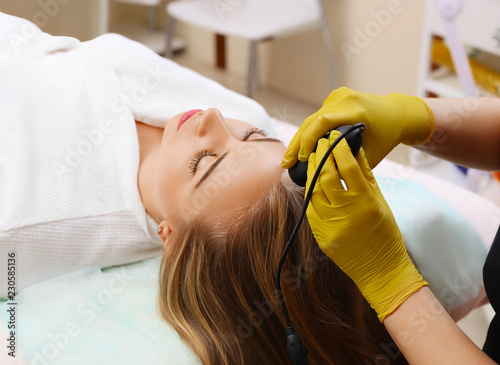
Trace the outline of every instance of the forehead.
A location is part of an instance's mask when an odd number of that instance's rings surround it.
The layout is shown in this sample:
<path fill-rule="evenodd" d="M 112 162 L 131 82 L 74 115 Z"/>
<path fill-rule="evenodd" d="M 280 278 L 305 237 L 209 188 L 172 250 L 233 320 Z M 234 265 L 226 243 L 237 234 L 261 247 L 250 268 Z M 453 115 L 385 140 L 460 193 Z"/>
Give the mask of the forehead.
<path fill-rule="evenodd" d="M 224 119 L 228 124 L 239 125 L 249 127 L 255 127 L 255 126 L 248 122 L 243 121 L 238 119 L 230 118 L 224 118 Z"/>

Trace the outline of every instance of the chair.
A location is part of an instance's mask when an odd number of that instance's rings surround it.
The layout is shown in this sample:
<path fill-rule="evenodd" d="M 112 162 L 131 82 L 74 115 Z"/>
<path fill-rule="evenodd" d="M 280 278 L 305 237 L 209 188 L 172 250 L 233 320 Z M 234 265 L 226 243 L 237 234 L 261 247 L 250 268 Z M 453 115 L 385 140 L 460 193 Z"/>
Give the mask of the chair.
<path fill-rule="evenodd" d="M 220 35 L 241 37 L 250 40 L 250 46 L 246 92 L 247 96 L 251 96 L 256 76 L 257 42 L 272 38 L 295 34 L 319 28 L 322 32 L 326 49 L 332 89 L 335 85 L 333 63 L 333 50 L 331 38 L 321 0 L 253 0 L 249 1 L 205 0 L 182 0 L 170 2 L 166 8 L 169 18 L 168 22 L 166 54 L 167 59 L 172 56 L 171 41 L 173 39 L 176 20 L 206 29 Z"/>
<path fill-rule="evenodd" d="M 151 31 L 156 31 L 158 28 L 156 17 L 156 9 L 159 4 L 160 4 L 161 0 L 116 0 L 116 1 L 124 3 L 128 3 L 132 4 L 143 5 L 148 7 L 148 11 L 149 29 Z"/>
<path fill-rule="evenodd" d="M 140 5 L 147 7 L 148 13 L 148 29 L 144 28 L 142 24 L 138 22 L 123 20 L 114 24 L 111 31 L 118 33 L 146 45 L 160 55 L 165 55 L 165 35 L 164 31 L 160 31 L 157 20 L 157 12 L 162 0 L 115 0 L 120 3 Z M 176 37 L 171 43 L 171 51 L 179 51 L 185 49 L 185 44 L 183 40 Z"/>

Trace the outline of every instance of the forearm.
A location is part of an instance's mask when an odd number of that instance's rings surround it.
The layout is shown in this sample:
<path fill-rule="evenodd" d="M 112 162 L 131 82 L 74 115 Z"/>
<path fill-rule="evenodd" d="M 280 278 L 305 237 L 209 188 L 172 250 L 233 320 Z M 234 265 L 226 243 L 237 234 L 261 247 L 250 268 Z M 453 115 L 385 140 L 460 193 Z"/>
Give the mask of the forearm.
<path fill-rule="evenodd" d="M 410 364 L 414 365 L 443 364 L 496 364 L 486 355 L 465 335 L 448 314 L 432 293 L 428 287 L 423 287 L 408 299 L 394 312 L 384 320 L 384 325 Z"/>
<path fill-rule="evenodd" d="M 435 122 L 435 129 L 431 139 L 425 144 L 414 147 L 433 155 L 464 166 L 487 170 L 500 170 L 500 99 L 494 98 L 452 98 L 448 99 L 442 98 L 428 98 L 424 100 L 433 111 Z"/>

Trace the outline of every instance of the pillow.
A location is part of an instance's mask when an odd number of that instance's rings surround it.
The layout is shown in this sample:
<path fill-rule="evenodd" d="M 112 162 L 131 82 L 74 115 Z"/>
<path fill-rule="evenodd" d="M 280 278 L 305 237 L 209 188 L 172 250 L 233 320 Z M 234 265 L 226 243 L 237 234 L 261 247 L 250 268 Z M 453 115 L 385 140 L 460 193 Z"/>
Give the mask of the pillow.
<path fill-rule="evenodd" d="M 393 213 L 402 233 L 410 256 L 419 271 L 428 282 L 431 290 L 455 321 L 457 321 L 486 300 L 482 276 L 482 269 L 487 253 L 487 249 L 483 242 L 481 237 L 472 224 L 453 208 L 425 187 L 417 182 L 384 176 L 376 176 L 379 185 Z"/>
<path fill-rule="evenodd" d="M 56 365 L 101 364 L 174 364 L 178 365 L 199 364 L 198 360 L 182 342 L 177 335 L 159 316 L 156 308 L 157 298 L 157 280 L 160 262 L 159 257 L 132 264 L 102 269 L 85 270 L 58 277 L 27 288 L 15 297 L 17 303 L 16 340 L 18 355 L 32 365 L 52 364 Z M 0 304 L 0 318 L 7 324 L 9 303 L 5 298 Z"/>

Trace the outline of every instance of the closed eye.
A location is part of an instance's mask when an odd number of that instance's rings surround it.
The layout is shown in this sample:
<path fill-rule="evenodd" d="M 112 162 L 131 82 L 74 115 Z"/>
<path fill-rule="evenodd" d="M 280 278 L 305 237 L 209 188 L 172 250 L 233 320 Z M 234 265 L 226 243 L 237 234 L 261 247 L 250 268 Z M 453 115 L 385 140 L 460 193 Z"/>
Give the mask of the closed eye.
<path fill-rule="evenodd" d="M 262 136 L 267 137 L 268 135 L 264 130 L 257 128 L 252 128 L 245 131 L 245 132 L 242 140 L 245 141 L 251 136 L 255 134 L 258 134 Z"/>
<path fill-rule="evenodd" d="M 189 172 L 193 174 L 196 172 L 197 167 L 201 160 L 203 158 L 207 156 L 217 156 L 217 154 L 215 151 L 206 149 L 196 153 L 191 159 L 191 161 L 188 168 Z"/>
<path fill-rule="evenodd" d="M 215 151 L 206 149 L 196 153 L 191 159 L 188 170 L 191 174 L 195 173 L 198 165 L 203 158 L 208 156 L 212 156 L 214 157 L 219 155 Z M 264 130 L 257 128 L 251 128 L 246 130 L 243 136 L 242 141 L 247 141 L 252 135 L 257 134 L 267 138 L 268 134 Z"/>

